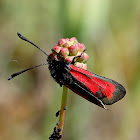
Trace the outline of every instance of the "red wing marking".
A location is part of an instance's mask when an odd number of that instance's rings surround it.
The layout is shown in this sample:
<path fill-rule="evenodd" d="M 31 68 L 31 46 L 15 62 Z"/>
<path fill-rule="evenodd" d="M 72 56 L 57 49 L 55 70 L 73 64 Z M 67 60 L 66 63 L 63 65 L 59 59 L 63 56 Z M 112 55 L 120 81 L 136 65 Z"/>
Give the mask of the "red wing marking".
<path fill-rule="evenodd" d="M 115 90 L 115 85 L 114 85 L 110 82 L 106 81 L 96 77 L 96 75 L 94 75 L 94 74 L 90 72 L 80 68 L 73 65 L 70 65 L 71 70 L 70 71 L 71 74 L 78 80 L 84 84 L 92 91 L 95 96 L 101 99 L 101 98 L 108 97 L 106 98 L 111 99 L 113 97 L 113 93 Z"/>

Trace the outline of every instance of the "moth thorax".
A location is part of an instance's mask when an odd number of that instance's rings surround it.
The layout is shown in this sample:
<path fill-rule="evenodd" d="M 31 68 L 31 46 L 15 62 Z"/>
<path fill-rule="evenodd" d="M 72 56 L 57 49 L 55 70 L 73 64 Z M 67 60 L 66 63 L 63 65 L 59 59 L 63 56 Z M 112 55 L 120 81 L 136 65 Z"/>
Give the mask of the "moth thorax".
<path fill-rule="evenodd" d="M 62 61 L 52 60 L 47 61 L 49 62 L 49 66 L 48 67 L 50 71 L 51 75 L 56 81 L 57 83 L 62 84 L 65 82 L 65 76 L 67 73 L 66 66 L 65 62 Z"/>

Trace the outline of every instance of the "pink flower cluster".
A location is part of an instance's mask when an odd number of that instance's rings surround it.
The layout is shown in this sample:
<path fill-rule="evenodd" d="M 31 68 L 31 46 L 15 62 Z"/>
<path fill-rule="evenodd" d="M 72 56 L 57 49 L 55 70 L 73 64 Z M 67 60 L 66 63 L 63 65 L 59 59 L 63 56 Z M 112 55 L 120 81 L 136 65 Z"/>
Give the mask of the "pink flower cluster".
<path fill-rule="evenodd" d="M 85 64 L 89 58 L 90 57 L 86 54 L 88 53 L 83 52 L 85 49 L 85 45 L 83 43 L 79 43 L 77 39 L 74 37 L 70 38 L 69 40 L 69 38 L 63 39 L 63 38 L 58 41 L 58 44 L 57 44 L 51 49 L 54 50 L 49 56 L 52 58 L 56 58 L 54 59 L 59 60 L 60 58 L 60 56 L 64 58 L 65 60 L 66 61 L 71 63 L 73 59 L 75 56 L 79 56 L 81 55 L 81 57 L 77 57 L 76 60 L 75 65 L 82 68 L 87 69 L 87 64 Z M 82 55 L 80 54 L 82 53 Z"/>

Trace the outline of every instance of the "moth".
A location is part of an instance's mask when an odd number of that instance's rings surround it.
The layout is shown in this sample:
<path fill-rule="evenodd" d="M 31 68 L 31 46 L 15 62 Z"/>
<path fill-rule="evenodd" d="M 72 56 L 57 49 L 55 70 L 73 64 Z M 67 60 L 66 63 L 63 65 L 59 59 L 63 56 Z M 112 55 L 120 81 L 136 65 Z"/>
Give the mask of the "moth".
<path fill-rule="evenodd" d="M 125 96 L 126 92 L 125 88 L 119 83 L 115 81 L 110 79 L 96 74 L 79 67 L 75 66 L 75 61 L 76 57 L 81 57 L 81 55 L 79 56 L 75 56 L 72 61 L 71 63 L 66 61 L 61 55 L 59 60 L 54 59 L 56 58 L 51 58 L 46 52 L 36 45 L 23 36 L 19 33 L 16 34 L 23 40 L 28 42 L 37 48 L 44 53 L 47 57 L 47 62 L 43 64 L 38 65 L 24 70 L 19 72 L 15 73 L 8 77 L 8 80 L 10 80 L 16 76 L 23 73 L 27 71 L 44 65 L 48 65 L 48 70 L 49 68 L 50 73 L 53 78 L 60 86 L 64 85 L 65 86 L 77 94 L 89 101 L 105 109 L 106 109 L 105 105 L 111 105 L 116 102 L 123 98 Z"/>

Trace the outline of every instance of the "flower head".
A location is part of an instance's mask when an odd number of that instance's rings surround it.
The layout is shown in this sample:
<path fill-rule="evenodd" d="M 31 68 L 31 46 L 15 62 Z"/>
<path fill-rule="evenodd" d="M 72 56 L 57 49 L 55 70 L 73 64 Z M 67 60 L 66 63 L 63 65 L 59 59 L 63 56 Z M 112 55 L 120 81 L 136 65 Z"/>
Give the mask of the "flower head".
<path fill-rule="evenodd" d="M 48 56 L 57 60 L 59 60 L 62 56 L 65 60 L 66 61 L 70 63 L 73 61 L 74 57 L 76 57 L 75 61 L 75 65 L 84 69 L 87 69 L 87 65 L 86 62 L 88 61 L 89 57 L 84 51 L 85 51 L 85 45 L 83 43 L 79 43 L 77 39 L 74 37 L 73 37 L 69 39 L 68 38 L 64 39 L 65 38 L 59 39 L 58 44 L 56 44 L 52 49 L 52 53 Z"/>

